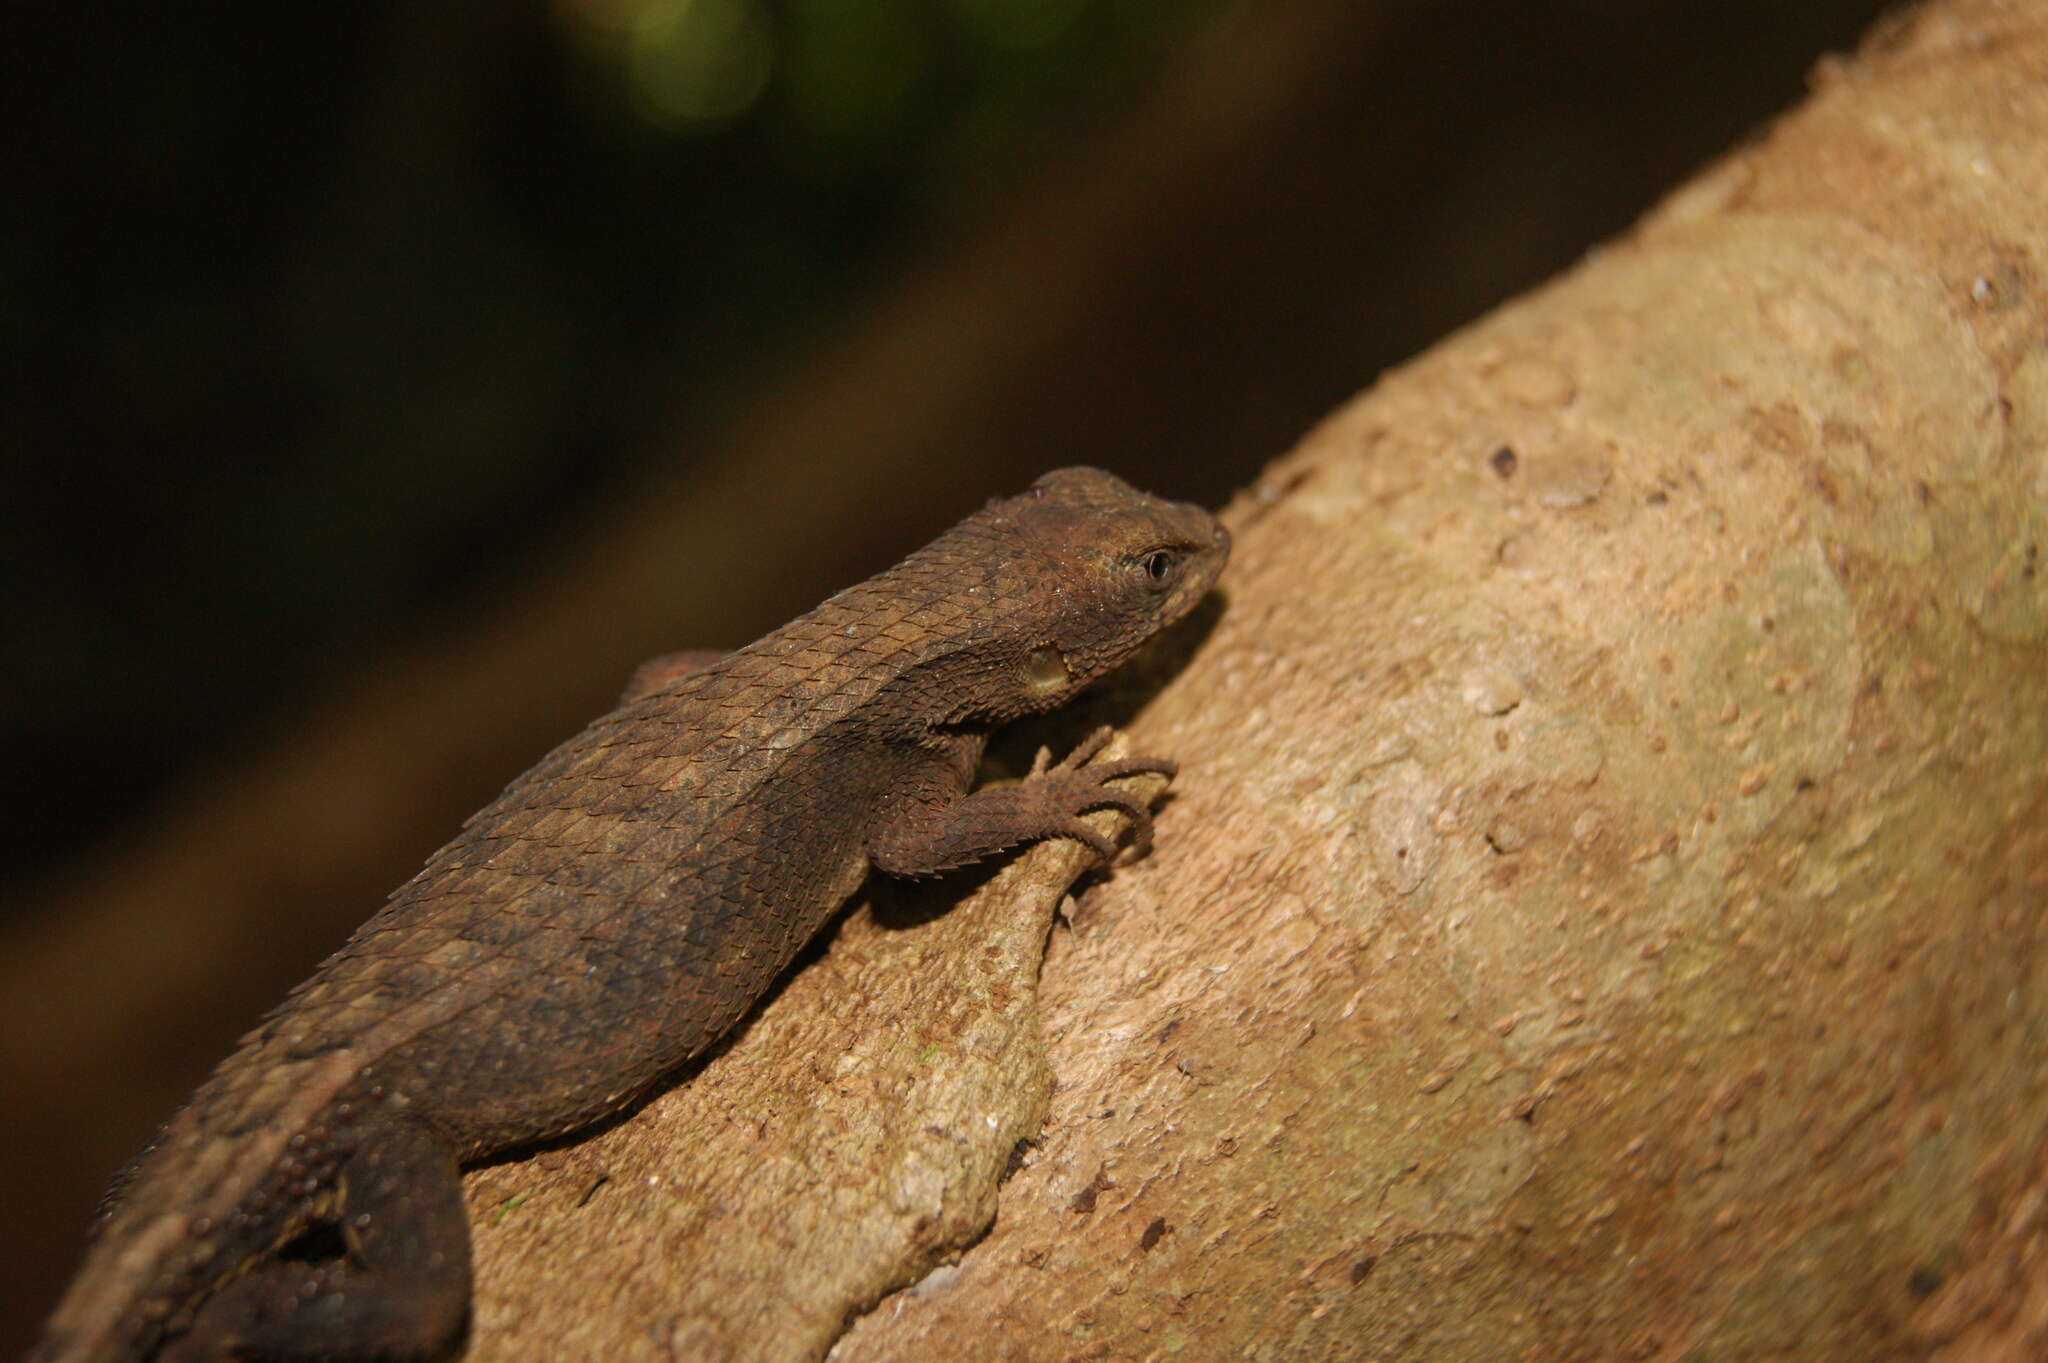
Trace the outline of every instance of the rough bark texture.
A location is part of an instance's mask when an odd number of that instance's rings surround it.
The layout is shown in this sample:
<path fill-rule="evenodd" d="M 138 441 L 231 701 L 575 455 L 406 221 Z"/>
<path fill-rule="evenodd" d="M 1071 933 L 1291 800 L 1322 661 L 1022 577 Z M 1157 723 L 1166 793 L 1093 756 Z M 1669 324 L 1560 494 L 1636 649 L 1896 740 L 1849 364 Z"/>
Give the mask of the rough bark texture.
<path fill-rule="evenodd" d="M 39 888 L 0 868 L 1 1077 L 12 1153 L 0 1173 L 0 1358 L 24 1349 L 76 1264 L 80 1237 L 107 1179 L 246 1031 L 507 780 L 610 703 L 630 666 L 657 651 L 748 640 L 922 541 L 936 526 L 1061 461 L 1098 463 L 1173 494 L 1218 503 L 1296 432 L 1383 366 L 1573 257 L 1791 94 L 1812 54 L 1847 44 L 1877 0 L 1751 0 L 1661 8 L 1649 24 L 1624 0 L 1574 0 L 1561 7 L 1448 7 L 1421 0 L 1258 0 L 1219 11 L 1129 107 L 1056 136 L 1035 169 L 998 174 L 903 241 L 903 274 L 707 408 L 682 370 L 653 385 L 677 404 L 648 453 L 650 478 L 576 524 L 526 572 L 490 585 L 435 550 L 463 586 L 409 637 L 348 647 L 313 692 L 214 757 L 188 788 Z M 499 85 L 503 45 L 460 42 L 437 5 L 424 48 L 411 21 L 378 26 L 376 70 L 416 69 L 423 52 L 480 51 L 466 68 Z M 384 80 L 354 117 L 377 140 L 422 107 L 404 81 Z M 160 685 L 150 669 L 100 675 L 75 705 L 120 714 L 119 693 Z M 467 419 L 475 392 L 460 384 L 414 415 L 431 436 Z M 499 339 L 486 334 L 435 373 L 491 373 Z M 318 241 L 303 252 L 286 240 L 258 252 L 329 277 Z M 353 184 L 368 163 L 348 161 L 332 173 Z"/>
<path fill-rule="evenodd" d="M 1184 761 L 1154 857 L 1085 896 L 1070 928 L 1041 929 L 1074 863 L 1061 848 L 1036 852 L 944 918 L 899 930 L 856 917 L 728 1052 L 646 1112 L 591 1142 L 472 1176 L 482 1282 L 473 1357 L 817 1357 L 855 1312 L 833 1359 L 2019 1357 L 2043 1344 L 2048 892 L 2048 232 L 2048 12 L 1970 0 L 1921 11 L 1820 75 L 1812 101 L 1563 280 L 1459 335 L 1336 415 L 1230 510 L 1239 546 L 1220 623 L 1133 728 Z M 996 1182 L 1016 1142 L 1037 1134 L 1012 1179 Z M 957 1253 L 908 1292 L 880 1294 Z"/>
<path fill-rule="evenodd" d="M 1059 884 L 1090 863 L 1079 845 L 1051 844 L 1004 868 L 969 902 L 917 927 L 889 928 L 865 911 L 848 921 L 823 958 L 806 967 L 699 1079 L 669 1091 L 634 1118 L 593 1139 L 477 1173 L 468 1185 L 479 1272 L 472 1357 L 503 1360 L 566 1358 L 772 1360 L 822 1356 L 855 1310 L 912 1281 L 987 1228 L 1012 1154 L 1041 1130 L 1052 1085 L 1033 986 Z"/>

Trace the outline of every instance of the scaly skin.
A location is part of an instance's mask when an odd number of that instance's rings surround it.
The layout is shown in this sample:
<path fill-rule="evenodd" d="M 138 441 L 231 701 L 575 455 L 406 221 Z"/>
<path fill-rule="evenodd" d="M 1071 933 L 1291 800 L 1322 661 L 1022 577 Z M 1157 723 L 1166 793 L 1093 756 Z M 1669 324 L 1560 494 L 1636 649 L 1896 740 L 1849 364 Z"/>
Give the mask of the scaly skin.
<path fill-rule="evenodd" d="M 461 1330 L 469 1299 L 469 1246 L 458 1167 L 494 1152 L 573 1131 L 628 1105 L 731 1028 L 874 867 L 899 876 L 935 873 L 1043 836 L 1076 836 L 1107 856 L 1113 849 L 1076 816 L 1110 805 L 1132 813 L 1141 851 L 1150 838 L 1146 807 L 1106 781 L 1172 765 L 1150 757 L 1091 764 L 1098 741 L 1018 784 L 969 793 L 991 727 L 1060 704 L 1183 614 L 1209 590 L 1227 558 L 1228 537 L 1203 510 L 1150 497 L 1097 470 L 1048 474 L 1023 495 L 994 502 L 906 560 L 738 652 L 713 662 L 648 666 L 623 703 L 522 775 L 245 1039 L 116 1184 L 86 1260 L 29 1358 L 37 1363 L 239 1358 L 425 1359 L 446 1350 Z"/>

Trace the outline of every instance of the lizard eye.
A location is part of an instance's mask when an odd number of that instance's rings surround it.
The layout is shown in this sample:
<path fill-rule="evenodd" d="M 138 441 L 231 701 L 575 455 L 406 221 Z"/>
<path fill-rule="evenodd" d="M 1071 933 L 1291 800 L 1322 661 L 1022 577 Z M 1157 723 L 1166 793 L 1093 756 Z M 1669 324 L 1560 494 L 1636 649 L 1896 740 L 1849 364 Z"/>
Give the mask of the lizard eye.
<path fill-rule="evenodd" d="M 1171 586 L 1179 577 L 1183 562 L 1183 556 L 1173 550 L 1157 549 L 1134 559 L 1133 566 L 1148 587 L 1154 590 L 1163 590 Z"/>

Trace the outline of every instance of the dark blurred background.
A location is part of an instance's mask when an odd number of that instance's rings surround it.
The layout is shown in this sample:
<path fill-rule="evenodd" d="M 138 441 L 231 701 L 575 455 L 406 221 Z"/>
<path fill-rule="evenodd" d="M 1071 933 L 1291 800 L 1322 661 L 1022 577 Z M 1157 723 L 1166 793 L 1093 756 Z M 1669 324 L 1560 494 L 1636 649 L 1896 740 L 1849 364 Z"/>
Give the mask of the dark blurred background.
<path fill-rule="evenodd" d="M 85 7 L 31 1 L 1 20 L 0 331 L 9 419 L 0 495 L 0 1079 L 9 1136 L 0 1169 L 0 1354 L 21 1347 L 73 1261 L 97 1187 L 246 1027 L 504 781 L 606 704 L 634 660 L 667 647 L 739 644 L 917 544 L 974 505 L 1060 463 L 1098 462 L 1158 491 L 1217 503 L 1374 374 L 1570 262 L 1800 94 L 1805 73 L 1878 15 L 1870 0 L 1458 6 L 1395 0 L 507 0 Z"/>

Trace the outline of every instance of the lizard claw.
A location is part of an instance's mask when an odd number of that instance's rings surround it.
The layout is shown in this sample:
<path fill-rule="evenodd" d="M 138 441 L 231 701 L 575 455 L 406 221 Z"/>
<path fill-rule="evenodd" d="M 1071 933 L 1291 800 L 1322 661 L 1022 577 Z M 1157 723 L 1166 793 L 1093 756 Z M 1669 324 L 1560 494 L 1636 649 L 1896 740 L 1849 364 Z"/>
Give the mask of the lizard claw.
<path fill-rule="evenodd" d="M 1130 864 L 1150 854 L 1153 841 L 1153 821 L 1150 801 L 1106 783 L 1129 775 L 1148 774 L 1170 778 L 1177 773 L 1177 764 L 1167 759 L 1145 756 L 1130 756 L 1099 763 L 1090 762 L 1111 740 L 1115 731 L 1105 726 L 1094 731 L 1056 765 L 1046 769 L 1035 763 L 1033 775 L 1066 786 L 1069 816 L 1061 831 L 1088 845 L 1105 865 Z M 1114 843 L 1075 816 L 1099 808 L 1117 808 L 1128 816 L 1132 825 L 1130 845 L 1121 857 Z"/>
<path fill-rule="evenodd" d="M 1078 817 L 1067 819 L 1061 831 L 1064 835 L 1080 841 L 1093 850 L 1101 863 L 1105 865 L 1114 864 L 1118 855 L 1118 848 L 1114 842 Z"/>

